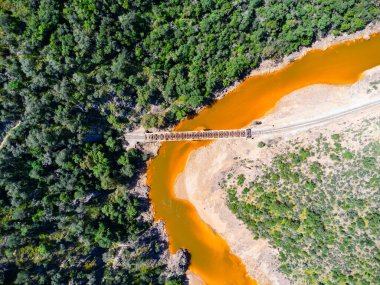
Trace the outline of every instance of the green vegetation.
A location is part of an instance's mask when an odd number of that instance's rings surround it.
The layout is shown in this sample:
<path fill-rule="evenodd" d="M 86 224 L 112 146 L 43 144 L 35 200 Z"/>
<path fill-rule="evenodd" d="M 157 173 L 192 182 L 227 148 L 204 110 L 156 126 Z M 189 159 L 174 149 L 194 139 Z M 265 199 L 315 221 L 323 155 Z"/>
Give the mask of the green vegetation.
<path fill-rule="evenodd" d="M 69 1 L 47 0 L 3 0 L 0 4 L 0 137 L 4 138 L 4 132 L 19 122 L 0 151 L 0 282 L 22 284 L 134 284 L 181 283 L 182 273 L 168 272 L 165 257 L 166 245 L 151 222 L 140 215 L 148 210 L 148 201 L 133 191 L 138 174 L 144 170 L 146 156 L 137 150 L 124 151 L 121 139 L 123 130 L 133 128 L 142 122 L 146 128 L 169 126 L 213 99 L 212 94 L 241 77 L 265 58 L 278 58 L 329 33 L 352 32 L 362 28 L 380 14 L 378 5 L 371 1 L 248 1 L 175 1 L 73 0 Z"/>
<path fill-rule="evenodd" d="M 266 146 L 267 145 L 263 142 L 261 141 L 256 145 L 260 148 L 262 148 Z"/>
<path fill-rule="evenodd" d="M 375 134 L 380 132 L 380 119 L 363 122 L 357 129 L 348 127 L 345 133 L 332 135 L 330 139 L 321 135 L 315 144 L 308 145 L 303 141 L 286 141 L 285 152 L 277 155 L 268 165 L 252 162 L 248 166 L 255 170 L 249 177 L 238 174 L 232 175 L 236 180 L 231 178 L 231 171 L 227 177 L 228 207 L 249 226 L 255 238 L 265 238 L 279 250 L 280 268 L 290 279 L 292 284 L 376 284 L 380 278 L 380 268 L 378 240 L 380 233 L 380 172 L 380 143 Z M 246 177 L 245 181 L 239 180 L 241 176 Z M 243 161 L 245 170 L 248 162 Z M 358 145 L 355 149 L 350 145 Z"/>
<path fill-rule="evenodd" d="M 308 46 L 315 40 L 330 33 L 351 32 L 364 28 L 366 24 L 380 16 L 380 8 L 372 1 L 336 1 L 316 0 L 312 1 L 272 0 L 239 1 L 233 4 L 229 1 L 164 1 L 159 4 L 151 1 L 60 1 L 14 1 L 4 0 L 1 5 L 1 32 L 3 39 L 1 47 L 1 54 L 10 60 L 12 74 L 6 85 L 8 92 L 12 94 L 2 108 L 15 111 L 11 117 L 20 115 L 20 104 L 25 104 L 24 95 L 20 91 L 31 85 L 35 93 L 56 85 L 57 93 L 69 93 L 72 104 L 80 102 L 77 107 L 84 110 L 95 109 L 108 119 L 109 123 L 118 128 L 138 122 L 137 118 L 150 109 L 152 105 L 160 105 L 167 123 L 172 123 L 182 118 L 196 108 L 210 102 L 215 91 L 227 86 L 253 68 L 262 60 L 268 58 L 279 58 L 296 50 L 301 46 Z"/>
<path fill-rule="evenodd" d="M 243 186 L 243 182 L 244 183 L 246 178 L 245 177 L 243 174 L 240 174 L 237 178 L 237 185 L 241 186 L 242 184 Z"/>
<path fill-rule="evenodd" d="M 378 85 L 380 84 L 380 80 L 375 81 L 371 82 L 370 81 L 370 85 L 368 91 L 367 89 L 367 93 L 369 93 L 374 92 L 378 90 Z"/>

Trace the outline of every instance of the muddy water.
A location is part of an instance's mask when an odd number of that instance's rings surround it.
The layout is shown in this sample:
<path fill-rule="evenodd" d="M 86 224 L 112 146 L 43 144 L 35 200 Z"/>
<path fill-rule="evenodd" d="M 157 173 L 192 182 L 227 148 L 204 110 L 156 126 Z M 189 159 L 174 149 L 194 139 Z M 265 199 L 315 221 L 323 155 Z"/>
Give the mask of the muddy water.
<path fill-rule="evenodd" d="M 191 120 L 185 120 L 176 127 L 177 131 L 204 129 L 219 129 L 242 128 L 248 125 L 254 120 L 261 117 L 277 103 L 283 96 L 303 87 L 314 84 L 346 84 L 353 83 L 359 79 L 362 72 L 380 64 L 380 34 L 372 36 L 370 40 L 358 40 L 333 46 L 323 51 L 319 50 L 310 52 L 304 57 L 273 73 L 248 78 L 236 89 L 229 93 L 210 108 L 206 108 Z M 180 248 L 187 248 L 191 254 L 191 262 L 190 269 L 201 277 L 208 284 L 256 284 L 256 282 L 247 276 L 247 270 L 239 258 L 230 253 L 230 249 L 227 243 L 199 218 L 194 207 L 187 201 L 175 198 L 174 187 L 176 178 L 183 170 L 190 152 L 211 142 L 169 142 L 162 144 L 158 155 L 150 162 L 148 170 L 148 184 L 151 188 L 150 196 L 152 201 L 156 219 L 163 219 L 169 236 L 170 250 L 173 253 Z"/>

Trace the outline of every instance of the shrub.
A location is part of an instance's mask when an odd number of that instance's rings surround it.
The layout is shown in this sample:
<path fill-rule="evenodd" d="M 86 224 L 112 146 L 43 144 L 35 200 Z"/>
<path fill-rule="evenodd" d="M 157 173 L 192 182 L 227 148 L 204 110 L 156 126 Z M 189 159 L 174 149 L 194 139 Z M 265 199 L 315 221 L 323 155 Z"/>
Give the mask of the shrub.
<path fill-rule="evenodd" d="M 261 141 L 256 145 L 260 148 L 262 148 L 266 146 L 266 144 L 262 141 Z"/>
<path fill-rule="evenodd" d="M 242 174 L 240 174 L 237 178 L 237 184 L 240 186 L 244 184 L 242 183 L 244 183 L 246 179 L 244 175 Z"/>

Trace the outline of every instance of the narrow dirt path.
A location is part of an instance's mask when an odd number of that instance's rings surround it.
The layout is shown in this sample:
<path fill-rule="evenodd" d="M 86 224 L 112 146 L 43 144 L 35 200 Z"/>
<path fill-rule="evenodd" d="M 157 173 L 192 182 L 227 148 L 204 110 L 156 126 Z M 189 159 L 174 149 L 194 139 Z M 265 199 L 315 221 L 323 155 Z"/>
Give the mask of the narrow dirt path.
<path fill-rule="evenodd" d="M 20 125 L 21 121 L 17 121 L 16 125 L 9 129 L 3 139 L 1 143 L 0 144 L 0 150 L 5 146 L 5 142 L 6 143 L 11 132 L 11 131 L 15 129 Z"/>

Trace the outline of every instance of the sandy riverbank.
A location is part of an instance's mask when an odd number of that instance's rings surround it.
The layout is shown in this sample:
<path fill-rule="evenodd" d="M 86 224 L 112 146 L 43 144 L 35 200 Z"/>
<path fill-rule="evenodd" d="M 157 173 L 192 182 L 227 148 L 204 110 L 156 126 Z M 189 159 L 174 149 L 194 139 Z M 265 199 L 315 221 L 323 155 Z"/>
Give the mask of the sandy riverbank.
<path fill-rule="evenodd" d="M 280 133 L 275 136 L 263 136 L 250 140 L 217 141 L 192 153 L 189 158 L 184 172 L 178 177 L 175 189 L 178 197 L 189 200 L 196 208 L 201 218 L 227 241 L 233 253 L 240 257 L 246 265 L 250 275 L 262 284 L 268 283 L 285 285 L 290 283 L 278 270 L 277 253 L 265 240 L 253 240 L 250 232 L 229 210 L 225 204 L 225 193 L 218 185 L 219 180 L 223 177 L 223 173 L 234 167 L 235 157 L 248 158 L 253 160 L 258 159 L 264 162 L 270 160 L 275 150 L 261 149 L 256 146 L 259 141 L 282 140 L 298 137 L 312 137 L 309 130 L 302 129 L 286 133 Z M 283 98 L 276 106 L 272 112 L 260 120 L 264 123 L 256 128 L 278 127 L 326 116 L 359 106 L 371 101 L 380 99 L 380 82 L 376 88 L 374 82 L 380 81 L 380 66 L 366 72 L 360 81 L 350 86 L 313 85 L 294 92 Z M 346 116 L 321 125 L 313 129 L 314 133 L 330 131 L 336 131 L 348 121 L 360 120 L 369 115 L 380 112 L 380 107 L 375 107 L 365 112 L 358 112 L 353 115 Z"/>

